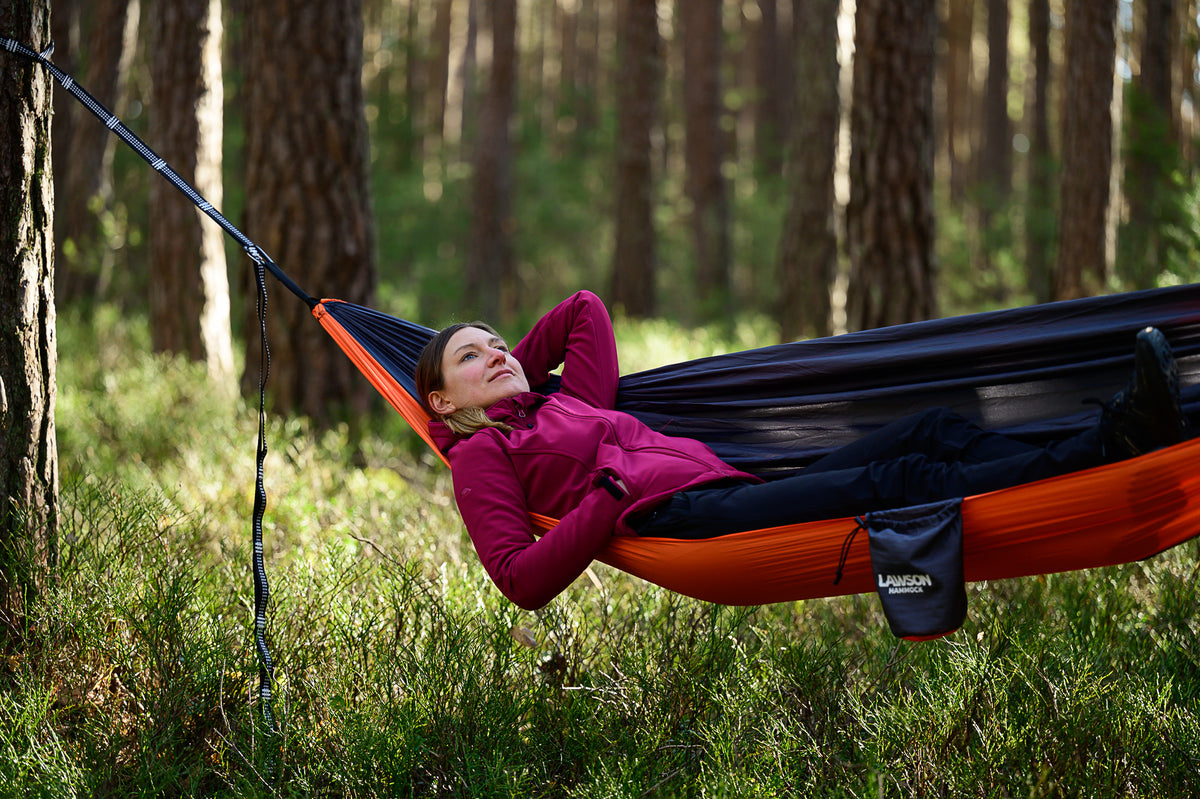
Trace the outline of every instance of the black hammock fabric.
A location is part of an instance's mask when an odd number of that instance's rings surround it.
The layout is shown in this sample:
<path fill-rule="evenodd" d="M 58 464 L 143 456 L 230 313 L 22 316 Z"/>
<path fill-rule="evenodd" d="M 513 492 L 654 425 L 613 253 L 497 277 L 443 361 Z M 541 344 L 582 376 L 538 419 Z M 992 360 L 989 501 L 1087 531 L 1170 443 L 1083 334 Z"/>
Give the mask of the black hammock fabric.
<path fill-rule="evenodd" d="M 1196 371 L 1200 370 L 1200 285 L 1189 285 L 952 317 L 708 357 L 621 377 L 616 406 L 663 433 L 696 438 L 711 446 L 722 459 L 741 468 L 764 475 L 796 468 L 897 418 L 931 406 L 948 406 L 989 428 L 1032 441 L 1063 437 L 1094 423 L 1099 408 L 1086 399 L 1107 399 L 1129 379 L 1136 331 L 1151 324 L 1165 332 L 1180 362 L 1185 409 L 1191 418 L 1200 410 Z M 415 398 L 413 374 L 419 351 L 434 333 L 431 329 L 350 303 L 327 301 L 322 306 Z"/>

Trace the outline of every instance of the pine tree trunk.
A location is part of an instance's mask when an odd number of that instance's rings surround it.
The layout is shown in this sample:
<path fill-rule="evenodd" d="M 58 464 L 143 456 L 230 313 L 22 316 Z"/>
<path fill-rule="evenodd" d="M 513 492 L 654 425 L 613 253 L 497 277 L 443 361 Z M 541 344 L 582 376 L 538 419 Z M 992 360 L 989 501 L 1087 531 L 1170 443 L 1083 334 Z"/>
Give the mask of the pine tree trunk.
<path fill-rule="evenodd" d="M 56 339 L 53 276 L 53 190 L 50 157 L 50 75 L 14 55 L 0 51 L 0 478 L 4 483 L 0 503 L 0 655 L 19 645 L 25 611 L 56 565 L 59 479 L 55 429 L 56 369 Z M 49 9 L 46 0 L 18 0 L 0 5 L 0 31 L 41 51 L 49 42 Z"/>
<path fill-rule="evenodd" d="M 933 190 L 933 66 L 937 24 L 935 0 L 859 0 L 856 12 L 856 46 L 851 124 L 851 196 L 847 211 L 847 241 L 851 264 L 847 322 L 852 329 L 865 329 L 931 318 L 936 313 L 935 288 Z"/>
<path fill-rule="evenodd" d="M 1106 218 L 1110 197 L 1110 174 L 1112 163 L 1112 111 L 1116 0 L 1069 0 L 1067 8 L 1066 50 L 1064 71 L 1063 148 L 1059 238 L 1054 293 L 1056 299 L 1076 298 L 1096 293 L 1106 286 Z"/>
<path fill-rule="evenodd" d="M 427 79 L 425 108 L 427 120 L 426 125 L 426 145 L 440 145 L 444 132 L 447 97 L 450 69 L 452 6 L 452 0 L 435 0 L 435 15 L 425 63 Z M 426 152 L 425 157 L 430 158 L 434 154 Z"/>
<path fill-rule="evenodd" d="M 726 154 L 722 129 L 723 105 L 720 90 L 720 70 L 723 35 L 721 1 L 717 0 L 688 0 L 677 5 L 680 17 L 684 70 L 686 193 L 692 204 L 691 215 L 692 234 L 697 268 L 696 283 L 703 310 L 718 317 L 727 316 L 731 309 L 730 286 L 727 189 L 723 171 Z"/>
<path fill-rule="evenodd" d="M 624 0 L 621 4 L 621 34 L 618 40 L 621 49 L 616 86 L 619 97 L 617 106 L 616 199 L 616 237 L 609 302 L 634 317 L 648 317 L 654 313 L 656 304 L 655 282 L 657 241 L 654 220 L 654 182 L 652 135 L 657 119 L 658 99 L 661 85 L 660 40 L 655 0 Z"/>
<path fill-rule="evenodd" d="M 601 76 L 600 33 L 602 23 L 598 0 L 581 0 L 580 5 L 578 40 L 578 67 L 574 93 L 574 105 L 578 134 L 581 139 L 595 131 L 600 114 Z"/>
<path fill-rule="evenodd" d="M 112 180 L 112 160 L 117 140 L 104 126 L 95 124 L 89 112 L 65 94 L 57 102 L 59 110 L 72 118 L 60 131 L 69 133 L 69 138 L 59 141 L 55 156 L 55 169 L 62 173 L 58 180 L 59 194 L 56 233 L 56 289 L 59 303 L 81 301 L 92 304 L 104 293 L 112 265 L 112 254 L 102 236 L 101 217 L 111 206 Z M 125 75 L 128 71 L 139 21 L 139 3 L 135 0 L 97 0 L 91 8 L 90 23 L 83 27 L 75 19 L 76 37 L 67 43 L 76 45 L 75 52 L 62 54 L 69 61 L 87 64 L 82 80 L 89 92 L 120 116 Z M 87 9 L 87 4 L 80 4 L 78 14 Z M 68 3 L 67 13 L 75 12 Z"/>
<path fill-rule="evenodd" d="M 953 203 L 959 204 L 966 198 L 968 186 L 973 182 L 971 166 L 975 149 L 971 133 L 976 130 L 975 97 L 971 79 L 972 59 L 971 55 L 975 0 L 948 0 L 947 18 L 944 36 L 946 47 L 944 74 L 946 97 L 944 127 L 945 145 L 949 167 L 950 196 Z"/>
<path fill-rule="evenodd" d="M 1189 166 L 1189 173 L 1194 175 L 1194 145 L 1197 128 L 1195 115 L 1191 110 L 1192 98 L 1196 92 L 1197 85 L 1196 74 L 1200 62 L 1195 46 L 1188 46 L 1200 39 L 1200 25 L 1197 21 L 1200 5 L 1196 0 L 1178 0 L 1171 32 L 1171 50 L 1175 54 L 1172 66 L 1172 129 L 1181 152 L 1183 162 Z"/>
<path fill-rule="evenodd" d="M 1052 272 L 1055 223 L 1053 181 L 1054 166 L 1049 123 L 1049 93 L 1051 64 L 1050 45 L 1050 15 L 1049 0 L 1031 0 L 1029 37 L 1034 70 L 1030 108 L 1031 143 L 1028 158 L 1028 185 L 1025 218 L 1027 283 L 1037 302 L 1046 302 L 1052 298 Z"/>
<path fill-rule="evenodd" d="M 987 0 L 987 26 L 988 66 L 984 99 L 984 136 L 979 175 L 985 191 L 984 203 L 985 219 L 991 211 L 999 208 L 1007 201 L 1012 182 L 1012 126 L 1008 111 L 1009 71 L 1008 39 L 1010 23 L 1008 0 Z"/>
<path fill-rule="evenodd" d="M 337 298 L 368 305 L 373 302 L 376 283 L 367 160 L 367 137 L 361 81 L 362 47 L 360 0 L 344 0 L 299 4 L 283 0 L 262 0 L 247 5 L 246 41 L 254 43 L 247 51 L 245 88 L 246 128 L 246 231 L 310 296 Z M 273 407 L 283 413 L 298 412 L 322 422 L 365 410 L 371 396 L 366 382 L 311 316 L 307 307 L 285 292 L 268 275 L 268 339 L 271 350 L 270 388 Z M 259 365 L 259 341 L 253 289 L 247 268 L 246 367 L 241 384 L 246 394 L 256 390 Z"/>
<path fill-rule="evenodd" d="M 516 301 L 515 266 L 512 238 L 515 221 L 513 213 L 512 152 L 509 129 L 515 103 L 517 66 L 516 45 L 516 0 L 498 0 L 491 4 L 492 55 L 488 71 L 488 91 L 485 95 L 474 157 L 475 168 L 472 202 L 473 229 L 465 270 L 465 297 L 467 304 L 485 319 L 507 320 L 514 314 Z"/>
<path fill-rule="evenodd" d="M 1170 26 L 1174 13 L 1174 0 L 1147 0 L 1144 31 L 1140 55 L 1140 73 L 1127 94 L 1130 102 L 1125 120 L 1126 154 L 1124 193 L 1128 208 L 1128 218 L 1122 229 L 1117 270 L 1130 289 L 1153 288 L 1166 260 L 1162 229 L 1173 220 L 1165 219 L 1163 204 L 1170 187 L 1171 174 L 1177 166 L 1175 141 L 1172 128 L 1172 67 Z"/>
<path fill-rule="evenodd" d="M 792 96 L 789 78 L 794 72 L 786 66 L 791 62 L 784 61 L 783 42 L 790 38 L 790 27 L 786 38 L 782 33 L 778 0 L 758 0 L 760 17 L 754 41 L 754 143 L 756 164 L 767 175 L 777 175 L 782 168 L 784 149 L 783 144 L 787 135 L 787 100 Z"/>
<path fill-rule="evenodd" d="M 156 351 L 176 353 L 207 364 L 213 380 L 233 386 L 235 380 L 230 323 L 230 298 L 222 230 L 165 180 L 151 183 L 150 253 L 152 278 L 150 284 L 151 340 Z M 204 197 L 219 209 L 222 205 L 221 157 L 223 92 L 221 78 L 221 0 L 180 0 L 167 4 L 155 4 L 150 10 L 153 48 L 152 71 L 154 83 L 150 138 L 159 154 Z"/>
<path fill-rule="evenodd" d="M 806 336 L 823 336 L 832 333 L 830 291 L 837 264 L 837 240 L 834 225 L 834 170 L 840 116 L 837 20 L 840 0 L 806 0 L 800 7 L 795 26 L 800 38 L 796 50 L 796 86 L 804 88 L 796 94 L 792 142 L 786 171 L 790 187 L 790 205 L 783 228 L 779 272 L 779 303 L 775 311 L 784 341 Z"/>

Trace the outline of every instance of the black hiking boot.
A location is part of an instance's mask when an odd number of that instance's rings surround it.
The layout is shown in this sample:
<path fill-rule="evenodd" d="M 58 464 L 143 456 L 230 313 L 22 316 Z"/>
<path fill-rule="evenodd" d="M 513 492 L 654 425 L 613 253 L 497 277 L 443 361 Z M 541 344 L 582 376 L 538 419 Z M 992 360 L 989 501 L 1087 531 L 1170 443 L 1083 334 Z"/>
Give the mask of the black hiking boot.
<path fill-rule="evenodd" d="M 1135 350 L 1135 370 L 1126 388 L 1116 394 L 1108 404 L 1102 403 L 1101 432 L 1106 454 L 1112 461 L 1132 457 L 1183 441 L 1187 436 L 1188 424 L 1181 407 L 1178 368 L 1165 336 L 1157 328 L 1147 327 L 1138 333 Z"/>

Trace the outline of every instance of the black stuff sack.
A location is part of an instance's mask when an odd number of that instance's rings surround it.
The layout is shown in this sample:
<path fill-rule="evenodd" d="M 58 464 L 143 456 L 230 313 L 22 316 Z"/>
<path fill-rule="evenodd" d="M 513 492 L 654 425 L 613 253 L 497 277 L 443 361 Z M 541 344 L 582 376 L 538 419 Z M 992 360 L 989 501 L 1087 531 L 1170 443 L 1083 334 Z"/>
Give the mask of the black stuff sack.
<path fill-rule="evenodd" d="M 963 571 L 963 530 L 960 498 L 945 501 L 871 513 L 859 518 L 859 525 L 868 531 L 870 553 L 876 586 L 883 610 L 894 635 L 911 640 L 927 640 L 952 633 L 961 626 L 966 617 L 967 605 Z"/>

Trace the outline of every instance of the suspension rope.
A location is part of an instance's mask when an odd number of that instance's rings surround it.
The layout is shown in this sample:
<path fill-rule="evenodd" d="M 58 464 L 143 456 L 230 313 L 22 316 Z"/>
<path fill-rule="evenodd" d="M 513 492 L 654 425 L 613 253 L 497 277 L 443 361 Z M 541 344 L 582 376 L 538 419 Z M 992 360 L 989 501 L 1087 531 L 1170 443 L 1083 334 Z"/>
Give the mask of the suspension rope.
<path fill-rule="evenodd" d="M 270 367 L 266 327 L 266 301 L 265 271 L 269 272 L 311 309 L 318 304 L 283 272 L 265 252 L 228 220 L 122 122 L 73 79 L 49 61 L 54 44 L 39 52 L 13 39 L 0 36 L 0 48 L 44 66 L 55 80 L 124 142 L 239 243 L 255 265 L 257 312 L 261 338 L 259 380 L 258 436 L 256 452 L 256 480 L 252 527 L 252 568 L 255 593 L 254 621 L 254 639 L 259 662 L 259 694 L 261 712 L 270 734 L 279 732 L 273 710 L 272 688 L 274 680 L 274 666 L 266 641 L 267 612 L 270 594 L 264 561 L 262 524 L 266 506 L 266 494 L 264 484 L 264 463 L 267 452 L 266 441 L 265 387 Z"/>
<path fill-rule="evenodd" d="M 53 44 L 40 53 L 13 39 L 0 36 L 0 47 L 44 66 L 60 85 L 80 102 L 107 127 L 204 213 L 212 219 L 239 244 L 254 262 L 268 271 L 294 294 L 306 303 L 311 310 L 319 303 L 301 289 L 263 250 L 226 218 L 120 120 L 73 79 L 48 60 L 54 48 Z"/>

